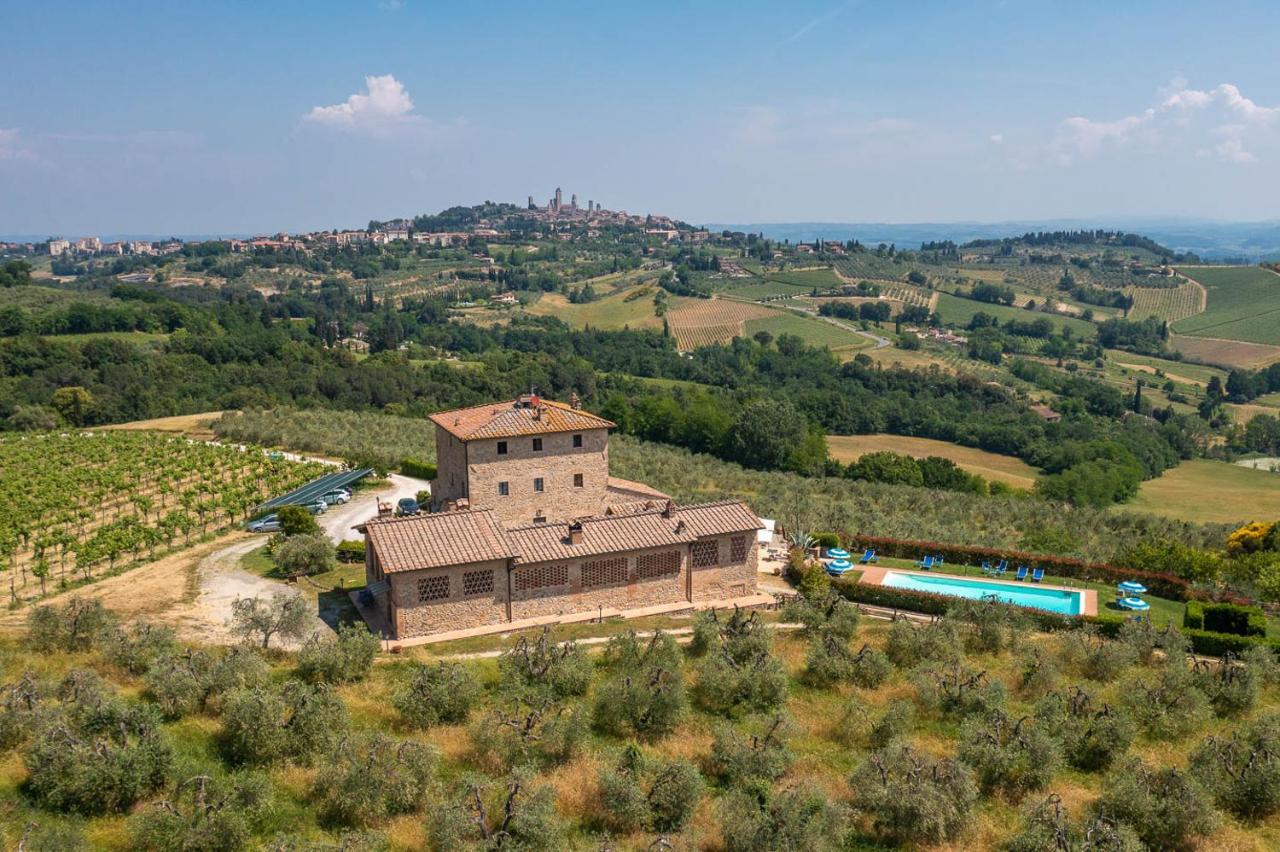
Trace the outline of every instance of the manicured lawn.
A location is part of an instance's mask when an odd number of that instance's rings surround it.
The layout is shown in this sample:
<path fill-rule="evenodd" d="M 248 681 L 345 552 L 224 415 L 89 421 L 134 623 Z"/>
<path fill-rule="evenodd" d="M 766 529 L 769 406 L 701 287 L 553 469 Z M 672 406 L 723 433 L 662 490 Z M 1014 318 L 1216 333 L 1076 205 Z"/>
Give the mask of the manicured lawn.
<path fill-rule="evenodd" d="M 915 437 L 881 434 L 876 435 L 828 436 L 829 456 L 847 464 L 867 453 L 881 451 L 890 451 L 918 458 L 937 456 L 952 460 L 961 468 L 986 479 L 1004 482 L 1018 488 L 1028 489 L 1034 486 L 1039 471 L 1017 458 L 988 452 L 944 441 Z"/>
<path fill-rule="evenodd" d="M 1175 323 L 1173 328 L 1180 334 L 1221 338 L 1266 344 L 1280 344 L 1280 275 L 1260 267 L 1193 268 L 1183 270 L 1185 274 L 1202 284 L 1208 292 L 1207 307 L 1204 312 Z"/>
<path fill-rule="evenodd" d="M 1115 507 L 1120 511 L 1139 511 L 1192 522 L 1237 524 L 1255 520 L 1272 520 L 1280 515 L 1280 475 L 1207 459 L 1192 459 L 1166 472 L 1160 477 L 1143 483 L 1135 501 Z"/>

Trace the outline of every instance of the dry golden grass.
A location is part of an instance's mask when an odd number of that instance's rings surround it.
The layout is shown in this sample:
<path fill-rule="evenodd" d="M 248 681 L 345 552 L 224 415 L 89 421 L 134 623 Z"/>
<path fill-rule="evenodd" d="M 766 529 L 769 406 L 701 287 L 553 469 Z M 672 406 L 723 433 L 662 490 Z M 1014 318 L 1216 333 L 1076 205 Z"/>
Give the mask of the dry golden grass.
<path fill-rule="evenodd" d="M 194 414 L 149 419 L 99 427 L 106 430 L 152 431 L 179 434 L 198 440 L 211 440 L 217 437 L 209 425 L 224 414 L 224 411 L 213 411 Z"/>
<path fill-rule="evenodd" d="M 1170 334 L 1170 345 L 1189 359 L 1227 367 L 1241 367 L 1256 369 L 1280 361 L 1280 346 L 1270 345 L 1207 337 L 1195 337 L 1177 334 Z"/>
<path fill-rule="evenodd" d="M 949 459 L 968 472 L 989 480 L 1000 481 L 1018 488 L 1027 489 L 1033 487 L 1038 474 L 1036 470 L 1018 458 L 996 454 L 943 441 L 917 437 L 877 434 L 878 435 L 827 436 L 830 457 L 845 463 L 851 462 L 870 452 L 890 451 L 918 458 L 937 456 Z"/>

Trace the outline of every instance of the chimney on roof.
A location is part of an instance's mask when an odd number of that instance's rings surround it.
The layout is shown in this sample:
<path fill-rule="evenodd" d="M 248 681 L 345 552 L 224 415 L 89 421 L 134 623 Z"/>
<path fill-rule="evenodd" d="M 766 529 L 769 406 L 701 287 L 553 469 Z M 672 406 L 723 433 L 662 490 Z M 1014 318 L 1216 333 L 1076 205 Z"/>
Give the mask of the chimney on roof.
<path fill-rule="evenodd" d="M 583 524 L 579 521 L 574 521 L 569 524 L 568 529 L 568 537 L 570 545 L 578 545 L 582 543 L 583 535 Z"/>
<path fill-rule="evenodd" d="M 667 500 L 662 510 L 662 517 L 667 518 L 673 517 L 674 509 L 673 501 Z"/>
<path fill-rule="evenodd" d="M 682 518 L 677 524 L 674 531 L 677 534 L 683 533 L 687 528 L 686 522 Z"/>
<path fill-rule="evenodd" d="M 576 392 L 571 392 L 569 399 L 570 407 L 574 410 L 581 410 L 581 401 Z"/>

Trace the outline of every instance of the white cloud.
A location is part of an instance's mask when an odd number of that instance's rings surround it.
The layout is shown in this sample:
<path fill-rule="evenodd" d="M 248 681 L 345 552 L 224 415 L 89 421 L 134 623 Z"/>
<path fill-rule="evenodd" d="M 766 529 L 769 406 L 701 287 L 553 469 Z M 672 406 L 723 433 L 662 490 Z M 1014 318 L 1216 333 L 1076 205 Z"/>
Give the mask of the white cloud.
<path fill-rule="evenodd" d="M 988 140 L 992 143 L 998 145 L 1003 144 L 1004 140 L 1004 134 L 996 133 L 989 135 Z"/>
<path fill-rule="evenodd" d="M 405 6 L 405 0 L 380 0 L 382 1 L 378 4 L 381 9 L 388 11 L 397 11 Z"/>
<path fill-rule="evenodd" d="M 391 74 L 379 76 L 369 76 L 365 77 L 366 91 L 351 95 L 344 103 L 327 106 L 316 106 L 304 117 L 307 121 L 323 125 L 383 134 L 398 127 L 424 124 L 428 120 L 414 112 L 414 105 L 404 85 Z"/>
<path fill-rule="evenodd" d="M 1138 113 L 1110 121 L 1099 121 L 1078 115 L 1061 121 L 1050 147 L 1053 158 L 1065 165 L 1079 158 L 1093 158 L 1109 147 L 1118 147 L 1137 143 L 1189 147 L 1202 157 L 1213 157 L 1227 162 L 1242 164 L 1256 161 L 1257 156 L 1245 147 L 1245 136 L 1260 136 L 1280 122 L 1280 107 L 1265 107 L 1243 95 L 1237 86 L 1226 82 L 1210 90 L 1192 89 L 1184 79 L 1177 78 L 1158 91 L 1158 104 Z M 1223 140 L 1208 145 L 1213 138 Z"/>
<path fill-rule="evenodd" d="M 36 158 L 33 152 L 23 147 L 20 140 L 20 131 L 16 128 L 0 128 L 0 160 L 32 160 Z"/>

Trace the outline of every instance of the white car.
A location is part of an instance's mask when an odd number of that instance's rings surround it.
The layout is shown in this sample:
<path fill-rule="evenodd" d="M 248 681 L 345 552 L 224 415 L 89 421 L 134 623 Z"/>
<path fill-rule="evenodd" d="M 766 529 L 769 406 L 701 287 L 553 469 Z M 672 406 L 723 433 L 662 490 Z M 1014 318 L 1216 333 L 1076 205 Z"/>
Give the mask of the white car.
<path fill-rule="evenodd" d="M 342 489 L 338 489 L 324 494 L 320 499 L 328 505 L 339 505 L 344 504 L 350 501 L 352 496 L 348 490 Z"/>

